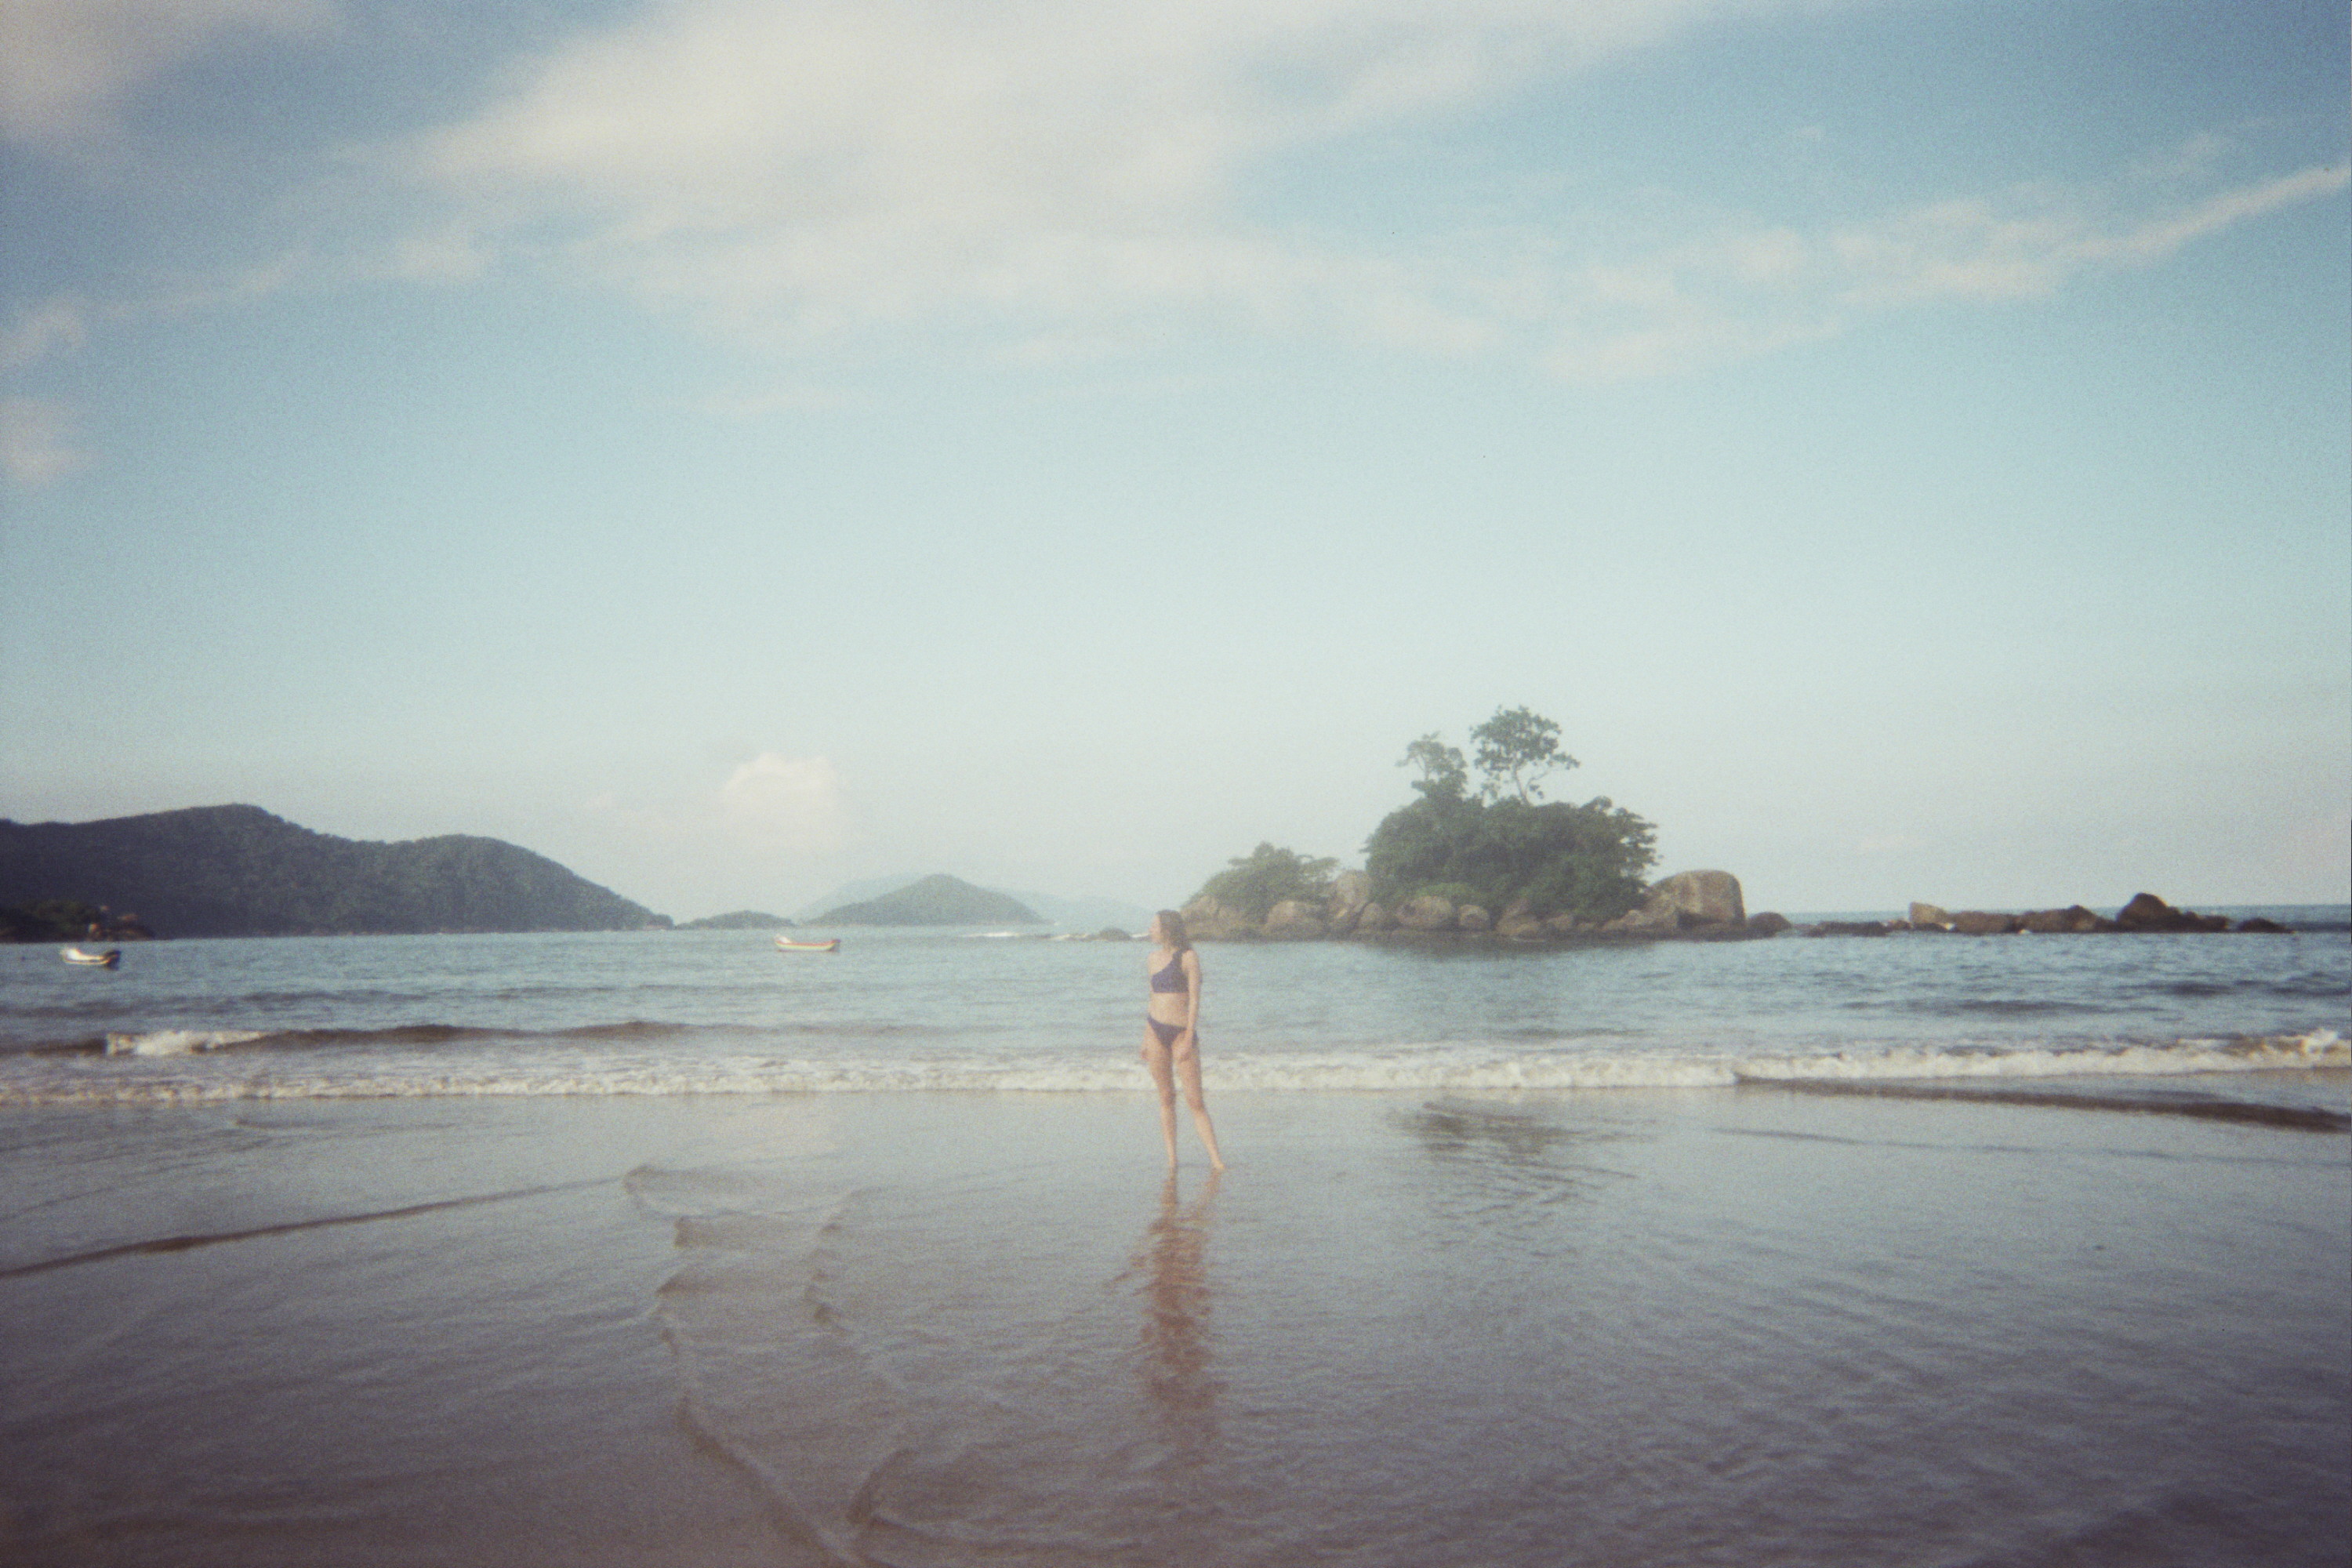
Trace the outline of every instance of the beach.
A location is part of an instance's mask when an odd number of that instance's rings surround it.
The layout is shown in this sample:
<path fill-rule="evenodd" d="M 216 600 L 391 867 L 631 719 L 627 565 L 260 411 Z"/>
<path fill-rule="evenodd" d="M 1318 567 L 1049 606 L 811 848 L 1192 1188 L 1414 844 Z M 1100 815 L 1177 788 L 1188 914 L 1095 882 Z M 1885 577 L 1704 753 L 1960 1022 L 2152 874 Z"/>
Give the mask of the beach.
<path fill-rule="evenodd" d="M 2352 1539 L 2352 1267 L 2346 1138 L 2305 1127 L 2084 1105 L 1805 1094 L 1769 1085 L 1499 1093 L 1218 1091 L 1210 1086 L 1233 1171 L 1213 1183 L 1195 1160 L 1168 1184 L 1141 1092 L 459 1098 L 0 1109 L 5 1554 L 24 1563 L 2340 1563 Z M 2258 1101 L 2343 1109 L 2346 1072 L 2267 1074 Z"/>

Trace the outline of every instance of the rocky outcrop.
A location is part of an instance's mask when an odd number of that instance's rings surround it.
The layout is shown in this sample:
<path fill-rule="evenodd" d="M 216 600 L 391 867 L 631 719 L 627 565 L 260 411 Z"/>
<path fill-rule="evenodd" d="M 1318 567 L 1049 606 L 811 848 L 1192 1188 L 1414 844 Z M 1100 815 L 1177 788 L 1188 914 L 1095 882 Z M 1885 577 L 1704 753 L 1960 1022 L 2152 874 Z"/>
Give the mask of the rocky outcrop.
<path fill-rule="evenodd" d="M 1792 929 L 1792 922 L 1777 911 L 1762 911 L 1749 916 L 1746 923 L 1749 931 L 1760 936 L 1775 936 Z"/>
<path fill-rule="evenodd" d="M 1951 926 L 1951 916 L 1938 906 L 1915 900 L 1910 904 L 1908 911 L 1908 924 L 1915 930 L 1949 930 Z"/>
<path fill-rule="evenodd" d="M 1439 895 L 1421 895 L 1402 901 L 1395 911 L 1395 922 L 1400 929 L 1416 931 L 1442 931 L 1454 929 L 1458 910 L 1453 900 Z"/>
<path fill-rule="evenodd" d="M 1238 910 L 1226 905 L 1213 896 L 1204 893 L 1184 905 L 1180 911 L 1185 924 L 1188 936 L 1194 940 L 1222 941 L 1256 934 L 1255 925 Z"/>
<path fill-rule="evenodd" d="M 2139 892 L 2118 912 L 2115 924 L 2123 931 L 2139 932 L 2200 931 L 2220 931 L 2231 929 L 2227 916 L 2205 916 L 2174 907 L 2152 893 Z"/>
<path fill-rule="evenodd" d="M 1262 934 L 1270 938 L 1288 940 L 1315 940 L 1329 935 L 1328 927 L 1318 906 L 1297 900 L 1284 900 L 1274 904 L 1262 926 Z"/>
<path fill-rule="evenodd" d="M 1656 931 L 1708 927 L 1744 927 L 1746 917 L 1742 889 L 1737 877 L 1722 870 L 1696 870 L 1675 874 L 1655 884 L 1640 908 L 1612 922 L 1607 929 L 1633 931 Z"/>
<path fill-rule="evenodd" d="M 1975 910 L 1964 910 L 1950 914 L 1947 929 L 1958 934 L 1978 936 L 2007 933 L 2015 929 L 2015 918 L 2006 914 Z"/>
<path fill-rule="evenodd" d="M 1494 920 L 1488 910 L 1475 904 L 1465 904 L 1459 907 L 1455 916 L 1456 928 L 1464 931 L 1474 933 L 1485 932 L 1493 927 Z"/>
<path fill-rule="evenodd" d="M 1335 879 L 1323 912 L 1324 921 L 1332 934 L 1344 934 L 1355 930 L 1370 903 L 1371 883 L 1368 874 L 1360 869 L 1339 872 Z"/>

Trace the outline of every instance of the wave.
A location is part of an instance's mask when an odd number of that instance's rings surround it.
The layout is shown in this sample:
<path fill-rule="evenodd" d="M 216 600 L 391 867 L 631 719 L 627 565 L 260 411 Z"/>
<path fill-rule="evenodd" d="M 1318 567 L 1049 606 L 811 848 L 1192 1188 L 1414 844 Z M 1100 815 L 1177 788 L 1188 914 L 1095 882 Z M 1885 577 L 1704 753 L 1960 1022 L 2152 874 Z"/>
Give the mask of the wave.
<path fill-rule="evenodd" d="M 1144 1082 L 1126 1051 L 1023 1053 L 847 1054 L 818 1058 L 765 1055 L 412 1054 L 338 1058 L 242 1057 L 238 1063 L 61 1063 L 0 1074 L 0 1104 L 143 1103 L 461 1097 L 751 1095 L 927 1092 L 1134 1093 Z M 1230 1052 L 1210 1059 L 1210 1087 L 1218 1093 L 1415 1090 L 1538 1091 L 1811 1084 L 2030 1080 L 2095 1077 L 2158 1078 L 2290 1069 L 2352 1068 L 2352 1046 L 2332 1029 L 2274 1036 L 2027 1047 L 1906 1045 L 1780 1054 L 1662 1048 L 1609 1054 L 1445 1043 L 1298 1052 Z M 201 1046 L 199 1031 L 137 1037 L 148 1048 L 118 1055 L 197 1058 L 284 1037 L 252 1036 Z"/>
<path fill-rule="evenodd" d="M 547 1030 L 533 1030 L 428 1023 L 378 1027 L 275 1030 L 239 1028 L 120 1031 L 24 1047 L 19 1054 L 185 1057 L 244 1048 L 258 1051 L 341 1048 L 439 1047 L 489 1042 L 646 1043 L 696 1037 L 740 1037 L 746 1031 L 739 1026 L 632 1020 Z M 761 1026 L 758 1033 L 788 1037 L 869 1038 L 934 1035 L 945 1032 L 931 1026 L 908 1025 L 802 1023 Z"/>

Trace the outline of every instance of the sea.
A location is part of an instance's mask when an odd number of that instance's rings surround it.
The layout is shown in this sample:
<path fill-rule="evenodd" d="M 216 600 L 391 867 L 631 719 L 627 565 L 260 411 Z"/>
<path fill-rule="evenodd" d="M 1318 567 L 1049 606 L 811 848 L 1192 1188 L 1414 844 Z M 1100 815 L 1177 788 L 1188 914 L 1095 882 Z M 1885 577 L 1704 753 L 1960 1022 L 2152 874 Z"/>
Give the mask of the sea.
<path fill-rule="evenodd" d="M 838 952 L 782 952 L 766 933 L 732 931 L 204 940 L 131 944 L 112 972 L 67 965 L 47 947 L 0 948 L 0 1104 L 127 1103 L 404 1097 L 978 1091 L 1096 1092 L 1132 1088 L 1141 1010 L 1135 973 L 1147 945 L 1024 931 L 866 929 L 794 932 L 795 939 L 844 938 Z M 1549 1089 L 1724 1085 L 1751 1079 L 2164 1079 L 2347 1064 L 2352 937 L 2344 905 L 2223 910 L 2287 923 L 2291 933 L 1959 937 L 1932 934 L 1522 949 L 1505 944 L 1224 943 L 1209 947 L 1201 1036 L 1217 1083 L 1229 1089 Z"/>
<path fill-rule="evenodd" d="M 1805 937 L 1548 949 L 1409 942 L 1205 945 L 1202 1036 L 1208 1104 L 1230 1169 L 1211 1171 L 1188 1124 L 1171 1171 L 1139 1063 L 1148 944 L 1023 931 L 842 930 L 838 952 L 782 952 L 762 932 L 353 937 L 126 943 L 117 970 L 69 967 L 53 947 L 0 949 L 0 1553 L 12 1566 L 603 1568 L 2342 1568 L 2352 1536 L 2352 910 L 2262 909 L 2286 934 Z"/>

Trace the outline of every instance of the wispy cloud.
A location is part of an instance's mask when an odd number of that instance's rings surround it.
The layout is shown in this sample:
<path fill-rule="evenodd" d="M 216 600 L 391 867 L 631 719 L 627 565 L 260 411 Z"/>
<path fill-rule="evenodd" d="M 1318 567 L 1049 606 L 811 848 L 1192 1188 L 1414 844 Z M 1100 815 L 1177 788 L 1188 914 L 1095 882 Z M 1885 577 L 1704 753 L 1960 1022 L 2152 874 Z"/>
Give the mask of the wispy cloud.
<path fill-rule="evenodd" d="M 0 14 L 5 91 L 0 91 L 0 128 L 10 140 L 57 147 L 109 135 L 124 101 L 142 85 L 241 36 L 308 33 L 332 26 L 339 13 L 330 0 L 10 0 Z"/>
<path fill-rule="evenodd" d="M 58 481 L 89 466 L 92 456 L 78 444 L 72 415 L 65 405 L 51 399 L 25 396 L 0 397 L 0 471 L 19 486 L 37 487 Z"/>
<path fill-rule="evenodd" d="M 1517 353 L 1566 378 L 1604 380 L 1674 374 L 1842 332 L 1872 315 L 1934 302 L 2042 298 L 2090 271 L 2149 264 L 2227 226 L 2345 188 L 2346 169 L 2333 165 L 2212 190 L 2218 137 L 2098 188 L 2017 187 L 1803 227 L 1727 217 L 1688 219 L 1685 233 L 1573 254 L 1538 229 L 1423 239 L 1404 254 L 1360 237 L 1272 226 L 1248 211 L 1249 181 L 1297 150 L 1469 104 L 1743 14 L 1794 9 L 1781 1 L 1625 0 L 1570 7 L 1531 0 L 1474 0 L 1440 9 L 1398 0 L 1207 0 L 1179 7 L 682 0 L 561 48 L 518 75 L 501 100 L 398 150 L 404 174 L 456 203 L 473 265 L 494 242 L 583 271 L 728 329 L 803 342 L 905 325 L 978 331 L 1028 363 L 1116 351 L 1203 324 L 1339 338 L 1447 356 Z"/>

